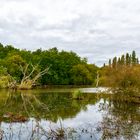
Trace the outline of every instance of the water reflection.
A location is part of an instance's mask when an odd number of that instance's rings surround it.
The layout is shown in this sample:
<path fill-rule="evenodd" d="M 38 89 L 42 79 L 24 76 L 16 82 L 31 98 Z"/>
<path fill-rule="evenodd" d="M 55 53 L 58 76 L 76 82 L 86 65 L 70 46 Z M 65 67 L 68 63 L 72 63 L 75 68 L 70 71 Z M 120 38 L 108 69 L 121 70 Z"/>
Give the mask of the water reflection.
<path fill-rule="evenodd" d="M 34 91 L 31 91 L 27 93 L 27 91 L 17 91 L 15 92 L 11 91 L 7 91 L 9 92 L 4 92 L 0 94 L 1 98 L 0 99 L 0 109 L 1 107 L 0 113 L 0 117 L 1 119 L 8 118 L 8 114 L 10 116 L 19 115 L 17 114 L 28 117 L 32 117 L 40 119 L 42 118 L 55 122 L 59 119 L 57 118 L 62 118 L 62 120 L 66 118 L 72 118 L 76 116 L 76 114 L 82 110 L 86 110 L 86 105 L 89 104 L 94 104 L 99 100 L 97 100 L 95 95 L 93 96 L 89 94 L 85 94 L 86 99 L 84 100 L 77 101 L 72 99 L 72 94 L 68 92 L 69 93 L 55 93 L 57 92 L 49 93 L 43 93 L 40 91 L 34 93 Z"/>
<path fill-rule="evenodd" d="M 6 91 L 4 90 L 0 92 L 0 136 L 2 135 L 4 139 L 36 139 L 34 138 L 43 139 L 48 139 L 61 132 L 61 126 L 65 132 L 63 138 L 74 137 L 81 140 L 84 139 L 140 139 L 140 105 L 121 101 L 115 101 L 112 95 L 108 95 L 88 94 L 84 93 L 84 100 L 76 100 L 72 99 L 72 94 L 68 90 L 65 92 L 61 89 L 64 92 L 52 92 L 45 90 L 21 91 Z M 52 133 L 51 130 L 54 132 L 56 133 Z"/>
<path fill-rule="evenodd" d="M 104 111 L 103 120 L 98 128 L 103 133 L 102 135 L 102 139 L 114 139 L 112 138 L 120 139 L 124 138 L 125 139 L 140 139 L 140 114 L 139 109 L 140 105 L 126 102 L 122 102 L 116 101 L 113 100 L 110 104 L 108 103 L 104 103 L 100 105 L 100 109 Z"/>

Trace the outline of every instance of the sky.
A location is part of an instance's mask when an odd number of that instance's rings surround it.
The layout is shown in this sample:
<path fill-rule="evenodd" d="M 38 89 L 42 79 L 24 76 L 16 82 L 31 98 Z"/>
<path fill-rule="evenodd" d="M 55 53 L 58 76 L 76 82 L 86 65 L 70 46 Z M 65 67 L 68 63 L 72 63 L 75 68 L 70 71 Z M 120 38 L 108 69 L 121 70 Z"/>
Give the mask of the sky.
<path fill-rule="evenodd" d="M 93 63 L 99 65 L 108 62 L 108 58 L 112 58 L 115 56 L 119 56 L 124 53 L 134 50 L 136 51 L 138 56 L 140 57 L 140 0 L 0 0 L 0 42 L 5 45 L 10 44 L 17 48 L 31 50 L 35 50 L 39 48 L 46 49 L 56 47 L 60 50 L 73 51 L 82 57 L 86 57 L 89 63 Z"/>

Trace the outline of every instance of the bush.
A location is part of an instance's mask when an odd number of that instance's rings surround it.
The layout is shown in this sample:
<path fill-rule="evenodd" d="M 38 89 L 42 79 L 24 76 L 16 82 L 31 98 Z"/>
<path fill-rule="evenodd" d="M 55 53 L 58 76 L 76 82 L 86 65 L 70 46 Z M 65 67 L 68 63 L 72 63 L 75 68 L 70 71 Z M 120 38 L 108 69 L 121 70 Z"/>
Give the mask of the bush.
<path fill-rule="evenodd" d="M 75 90 L 72 95 L 72 98 L 75 99 L 79 100 L 84 99 L 83 93 L 79 90 Z"/>
<path fill-rule="evenodd" d="M 0 79 L 0 88 L 8 88 L 9 83 L 10 79 L 9 76 L 1 76 Z"/>

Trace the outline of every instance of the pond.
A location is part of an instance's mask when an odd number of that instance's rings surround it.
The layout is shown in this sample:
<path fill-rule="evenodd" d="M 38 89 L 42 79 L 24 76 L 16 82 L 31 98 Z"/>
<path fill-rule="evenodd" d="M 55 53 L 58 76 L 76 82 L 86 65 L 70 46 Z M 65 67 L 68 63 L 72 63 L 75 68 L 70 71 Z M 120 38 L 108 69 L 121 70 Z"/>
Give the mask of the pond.
<path fill-rule="evenodd" d="M 25 91 L 0 90 L 0 139 L 7 140 L 43 140 L 50 139 L 55 140 L 59 139 L 78 140 L 82 140 L 115 139 L 132 139 L 136 140 L 140 139 L 140 104 L 136 104 L 122 101 L 115 101 L 112 94 L 101 94 L 91 92 L 92 89 L 81 89 L 85 91 L 90 91 L 89 93 L 83 93 L 84 100 L 77 100 L 72 98 L 75 89 L 71 88 L 50 88 L 48 89 L 41 89 Z M 92 90 L 96 92 L 96 89 Z"/>

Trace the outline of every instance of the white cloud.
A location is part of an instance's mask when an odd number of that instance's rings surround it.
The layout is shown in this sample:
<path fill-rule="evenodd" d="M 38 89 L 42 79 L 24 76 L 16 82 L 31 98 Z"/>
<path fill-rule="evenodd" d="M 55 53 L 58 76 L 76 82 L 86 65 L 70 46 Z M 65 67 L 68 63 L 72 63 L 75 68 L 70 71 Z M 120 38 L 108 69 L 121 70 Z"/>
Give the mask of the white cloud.
<path fill-rule="evenodd" d="M 109 58 L 115 55 L 119 55 L 124 52 L 134 50 L 139 51 L 140 30 L 140 1 L 138 0 L 85 0 L 32 0 L 0 0 L 0 34 L 1 42 L 7 44 L 12 44 L 20 48 L 35 49 L 41 47 L 48 49 L 49 47 L 56 46 L 60 49 L 71 50 L 75 51 L 82 56 L 87 56 L 90 62 L 98 63 L 103 63 Z"/>

